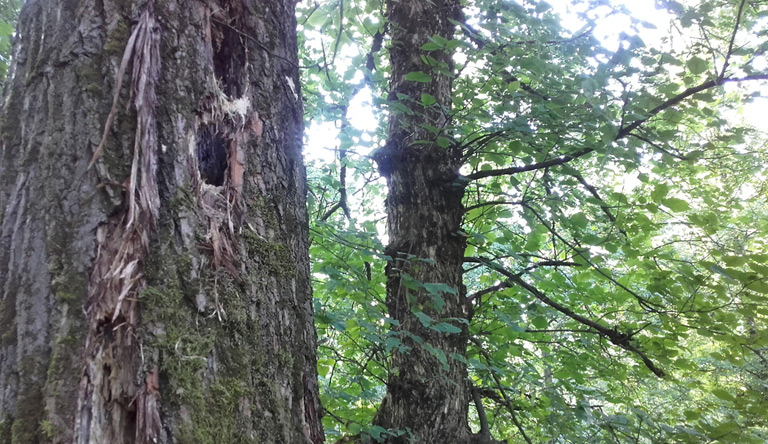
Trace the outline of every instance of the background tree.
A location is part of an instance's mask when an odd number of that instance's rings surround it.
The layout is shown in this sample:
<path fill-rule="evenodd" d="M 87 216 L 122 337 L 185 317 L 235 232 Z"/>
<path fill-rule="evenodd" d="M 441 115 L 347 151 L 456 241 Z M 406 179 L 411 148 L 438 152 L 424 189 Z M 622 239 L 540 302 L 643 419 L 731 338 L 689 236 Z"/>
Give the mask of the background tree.
<path fill-rule="evenodd" d="M 388 245 L 385 250 L 388 260 L 386 272 L 386 306 L 401 345 L 392 354 L 386 393 L 373 423 L 388 430 L 406 430 L 405 435 L 388 437 L 384 442 L 405 443 L 410 441 L 468 443 L 471 438 L 466 416 L 470 398 L 465 361 L 452 358 L 466 354 L 468 322 L 472 316 L 462 281 L 462 261 L 466 243 L 461 229 L 463 188 L 459 175 L 461 152 L 452 145 L 448 128 L 453 92 L 453 51 L 438 44 L 451 40 L 457 20 L 461 18 L 460 2 L 452 0 L 438 1 L 386 2 L 391 43 L 388 49 L 391 68 L 389 99 L 393 108 L 389 116 L 387 143 L 373 155 L 381 173 L 387 180 L 388 192 L 386 200 Z M 436 50 L 423 53 L 422 47 L 436 41 Z"/>
<path fill-rule="evenodd" d="M 375 210 L 367 206 L 357 213 L 350 196 L 375 195 L 365 146 L 380 144 L 373 157 L 383 160 L 391 197 L 399 192 L 391 174 L 400 159 L 386 156 L 402 146 L 384 137 L 384 126 L 368 135 L 346 124 L 348 107 L 339 105 L 370 89 L 393 121 L 404 115 L 423 125 L 414 127 L 413 153 L 443 145 L 444 151 L 422 164 L 411 158 L 398 165 L 408 170 L 433 169 L 460 149 L 458 187 L 465 186 L 463 229 L 469 242 L 463 257 L 467 301 L 473 308 L 467 353 L 445 354 L 447 367 L 465 364 L 484 408 L 468 410 L 475 431 L 487 424 L 497 436 L 520 442 L 666 442 L 762 442 L 765 438 L 765 386 L 755 381 L 765 365 L 765 234 L 762 230 L 764 147 L 762 134 L 724 117 L 758 93 L 732 87 L 766 80 L 762 41 L 765 7 L 758 2 L 663 3 L 670 25 L 655 42 L 648 29 L 656 25 L 629 17 L 621 4 L 574 2 L 568 6 L 583 28 L 562 28 L 559 14 L 546 2 L 475 1 L 465 4 L 466 17 L 456 36 L 434 33 L 426 43 L 406 45 L 416 69 L 397 71 L 399 44 L 394 21 L 383 21 L 380 2 L 338 2 L 310 5 L 303 19 L 306 37 L 320 21 L 334 43 L 318 46 L 305 77 L 310 104 L 340 122 L 340 163 L 325 168 L 341 180 L 324 177 L 313 204 L 324 222 L 315 226 L 320 329 L 328 341 L 321 347 L 320 374 L 329 405 L 328 430 L 342 428 L 378 439 L 410 431 L 369 426 L 386 386 L 414 369 L 403 369 L 400 355 L 409 347 L 440 362 L 441 341 L 459 340 L 461 325 L 418 299 L 427 295 L 438 304 L 449 299 L 453 283 L 422 277 L 406 283 L 412 298 L 410 331 L 392 308 L 392 274 L 423 261 L 419 271 L 453 259 L 416 254 L 397 263 L 396 249 L 380 248 Z M 446 52 L 456 51 L 457 74 L 450 108 L 420 91 L 438 81 L 428 65 Z M 626 20 L 613 49 L 596 38 L 602 20 Z M 418 207 L 425 232 L 436 225 L 425 222 L 444 216 L 439 199 L 435 207 Z M 340 201 L 353 209 L 339 230 L 330 215 Z M 443 111 L 444 126 L 426 124 L 433 106 Z M 381 261 L 388 262 L 386 311 Z M 414 396 L 411 402 L 427 410 L 432 407 L 424 396 Z M 390 35 L 391 64 L 379 53 Z M 415 92 L 396 95 L 402 77 Z M 415 187 L 419 194 L 433 182 Z M 389 232 L 390 246 L 399 240 Z"/>
<path fill-rule="evenodd" d="M 19 18 L 11 75 L 6 85 L 2 109 L 0 183 L 0 443 L 255 442 L 322 443 L 315 368 L 315 346 L 309 278 L 305 173 L 300 152 L 302 125 L 293 1 L 86 1 L 27 1 Z"/>

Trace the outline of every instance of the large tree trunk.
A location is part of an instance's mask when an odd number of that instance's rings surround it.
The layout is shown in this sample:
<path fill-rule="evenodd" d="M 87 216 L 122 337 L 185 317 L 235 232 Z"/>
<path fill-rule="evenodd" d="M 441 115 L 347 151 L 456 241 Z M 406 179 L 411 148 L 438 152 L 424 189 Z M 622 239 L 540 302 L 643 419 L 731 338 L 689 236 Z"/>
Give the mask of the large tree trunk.
<path fill-rule="evenodd" d="M 305 174 L 301 158 L 302 108 L 299 96 L 294 0 L 66 0 L 52 1 L 29 0 L 21 13 L 13 71 L 3 100 L 0 187 L 0 443 L 241 443 L 322 443 L 315 368 L 315 342 L 309 281 Z"/>
<path fill-rule="evenodd" d="M 461 18 L 459 0 L 427 0 L 407 1 L 391 0 L 387 3 L 392 32 L 390 53 L 392 80 L 390 98 L 409 108 L 393 107 L 389 125 L 388 144 L 375 155 L 381 172 L 387 179 L 388 253 L 392 258 L 387 267 L 387 305 L 390 316 L 397 321 L 401 339 L 410 349 L 393 355 L 387 393 L 377 414 L 376 425 L 407 432 L 399 437 L 389 437 L 388 443 L 408 443 L 415 436 L 420 443 L 468 443 L 472 438 L 467 423 L 467 412 L 470 399 L 466 367 L 462 362 L 467 346 L 467 322 L 472 316 L 465 302 L 465 290 L 462 284 L 462 262 L 466 239 L 461 232 L 463 185 L 459 177 L 460 155 L 451 142 L 445 127 L 452 100 L 452 49 L 422 50 L 434 35 L 451 40 L 455 28 L 451 21 Z M 441 321 L 453 325 L 447 328 Z"/>

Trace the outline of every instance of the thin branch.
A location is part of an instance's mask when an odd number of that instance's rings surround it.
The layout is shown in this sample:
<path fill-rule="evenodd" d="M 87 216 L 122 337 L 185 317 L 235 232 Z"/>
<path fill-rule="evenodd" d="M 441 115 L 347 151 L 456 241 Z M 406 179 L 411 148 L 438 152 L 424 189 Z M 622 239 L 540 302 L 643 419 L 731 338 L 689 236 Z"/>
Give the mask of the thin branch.
<path fill-rule="evenodd" d="M 568 308 L 551 299 L 542 292 L 525 281 L 518 275 L 510 272 L 503 267 L 491 261 L 484 258 L 465 258 L 464 262 L 475 262 L 484 264 L 495 271 L 506 277 L 510 285 L 515 284 L 525 289 L 536 298 L 542 302 L 572 319 L 597 331 L 601 335 L 617 346 L 635 354 L 640 358 L 647 368 L 660 378 L 665 376 L 664 371 L 656 366 L 650 358 L 631 341 L 633 333 L 620 333 L 616 327 L 610 328 L 576 313 Z"/>
<path fill-rule="evenodd" d="M 637 128 L 662 111 L 678 104 L 687 98 L 695 94 L 703 91 L 726 83 L 750 81 L 755 80 L 768 80 L 768 74 L 759 74 L 750 76 L 736 78 L 734 77 L 710 80 L 699 85 L 687 89 L 681 93 L 665 102 L 648 112 L 647 116 L 637 120 L 627 126 L 620 129 L 615 139 L 618 140 L 623 138 L 630 134 L 630 132 Z"/>
<path fill-rule="evenodd" d="M 768 74 L 760 74 L 742 77 L 735 77 L 711 80 L 687 89 L 681 93 L 649 111 L 646 117 L 636 120 L 630 124 L 621 128 L 613 141 L 617 141 L 626 137 L 633 131 L 661 112 L 680 103 L 685 99 L 695 94 L 726 83 L 760 80 L 768 80 Z M 464 176 L 464 180 L 471 181 L 484 178 L 518 174 L 519 173 L 544 169 L 565 164 L 596 151 L 594 148 L 584 148 L 576 152 L 540 162 L 528 165 L 492 170 L 480 171 Z"/>
<path fill-rule="evenodd" d="M 339 28 L 338 32 L 334 46 L 334 49 L 330 64 L 333 65 L 335 61 L 336 56 L 337 56 L 340 43 L 344 28 L 343 19 L 344 21 L 344 0 L 339 0 Z"/>
<path fill-rule="evenodd" d="M 320 5 L 316 2 L 314 2 L 314 6 L 311 11 L 307 14 L 303 21 L 302 20 L 301 26 L 305 26 L 308 21 L 315 12 L 319 9 Z"/>
<path fill-rule="evenodd" d="M 503 47 L 509 44 L 520 46 L 526 45 L 541 44 L 549 46 L 568 43 L 582 38 L 590 34 L 594 28 L 588 28 L 588 29 L 577 35 L 567 38 L 559 40 L 550 40 L 542 42 L 535 40 L 523 40 L 510 42 L 499 46 Z M 461 25 L 462 33 L 474 43 L 480 50 L 488 43 L 482 38 L 481 34 L 465 21 L 461 21 Z"/>
<path fill-rule="evenodd" d="M 657 312 L 659 308 L 664 308 L 661 304 L 654 303 L 638 294 L 619 282 L 600 268 L 595 265 L 587 256 L 583 254 L 582 250 L 573 245 L 569 242 L 553 228 L 548 225 L 546 220 L 540 215 L 533 208 L 526 204 L 522 205 L 534 214 L 535 217 L 556 237 L 564 244 L 571 249 L 596 271 L 598 273 L 617 286 L 636 298 L 641 306 L 646 309 Z"/>
<path fill-rule="evenodd" d="M 337 202 L 327 211 L 323 215 L 320 219 L 320 221 L 327 221 L 340 207 L 341 209 L 341 203 Z"/>
<path fill-rule="evenodd" d="M 517 201 L 496 200 L 498 201 L 492 201 L 482 202 L 465 208 L 464 211 L 465 213 L 475 209 L 487 206 L 496 205 L 521 205 L 523 202 Z"/>
<path fill-rule="evenodd" d="M 568 329 L 527 329 L 523 332 L 528 333 L 577 333 L 596 334 L 600 334 L 600 332 L 592 330 Z"/>
<path fill-rule="evenodd" d="M 333 418 L 338 422 L 346 426 L 353 422 L 353 421 L 342 418 L 336 415 L 331 411 L 327 409 L 322 409 L 324 410 L 324 414 L 328 415 Z"/>
<path fill-rule="evenodd" d="M 593 152 L 595 148 L 586 148 L 571 154 L 561 156 L 544 161 L 528 165 L 494 170 L 479 171 L 465 176 L 466 180 L 471 181 L 483 178 L 517 174 L 523 172 L 539 170 L 565 164 L 584 156 Z"/>
<path fill-rule="evenodd" d="M 502 403 L 507 409 L 510 414 L 512 420 L 516 427 L 527 444 L 533 444 L 533 443 L 526 433 L 517 417 L 515 409 L 506 394 L 506 392 L 503 387 L 495 372 L 489 371 L 490 374 L 503 398 Z M 483 347 L 481 343 L 475 338 L 470 338 L 471 341 L 477 346 L 479 351 L 484 357 L 487 363 L 491 364 L 494 362 L 492 358 Z"/>
<path fill-rule="evenodd" d="M 340 183 L 339 192 L 339 204 L 348 220 L 351 220 L 351 213 L 348 204 L 346 180 L 347 172 L 347 167 L 346 163 L 347 155 L 347 150 L 339 148 L 339 157 L 340 169 L 339 176 Z M 348 124 L 345 110 L 345 113 L 340 131 L 344 132 Z"/>
<path fill-rule="evenodd" d="M 539 267 L 549 266 L 558 267 L 562 266 L 563 267 L 579 267 L 583 265 L 579 263 L 565 261 L 555 260 L 544 260 L 546 261 L 541 261 L 534 264 L 524 270 L 529 271 Z"/>
<path fill-rule="evenodd" d="M 266 46 L 258 40 L 253 36 L 240 30 L 226 22 L 217 18 L 212 16 L 211 20 L 225 26 L 231 30 L 248 39 L 253 42 L 263 50 L 272 56 L 276 58 L 284 61 L 297 68 L 302 69 L 296 62 L 273 52 Z"/>
<path fill-rule="evenodd" d="M 576 178 L 579 183 L 596 199 L 601 202 L 600 207 L 603 212 L 613 224 L 621 234 L 623 234 L 626 238 L 627 234 L 622 228 L 617 226 L 617 221 L 615 216 L 611 212 L 609 208 L 605 202 L 601 197 L 598 192 L 596 188 L 590 184 L 578 173 L 574 173 L 572 177 Z"/>
<path fill-rule="evenodd" d="M 661 152 L 670 156 L 684 161 L 688 160 L 688 158 L 684 156 L 670 152 L 670 151 L 664 148 L 657 143 L 643 136 L 636 133 L 633 133 L 629 135 L 651 145 L 654 148 Z"/>
<path fill-rule="evenodd" d="M 487 294 L 505 289 L 510 287 L 507 282 L 503 282 L 493 286 L 476 292 L 471 295 L 467 296 L 466 301 L 467 305 L 471 303 L 475 300 Z"/>
<path fill-rule="evenodd" d="M 517 275 L 521 275 L 524 273 L 540 267 L 549 266 L 557 267 L 562 266 L 580 267 L 583 264 L 572 262 L 552 260 L 545 260 L 533 264 L 527 267 Z M 487 294 L 502 290 L 511 287 L 506 281 L 501 283 L 487 288 L 467 296 L 466 303 L 471 303 L 476 299 L 481 297 Z"/>
<path fill-rule="evenodd" d="M 724 79 L 726 71 L 729 65 L 729 59 L 733 52 L 733 48 L 735 40 L 740 24 L 744 7 L 746 3 L 746 0 L 742 0 L 739 6 L 733 32 L 730 40 L 729 45 L 722 68 L 720 75 L 719 74 L 718 79 Z"/>
<path fill-rule="evenodd" d="M 486 413 L 482 403 L 482 399 L 478 390 L 474 385 L 471 385 L 471 392 L 478 416 L 480 423 L 480 430 L 478 434 L 484 441 L 488 441 L 491 439 L 491 435 Z"/>

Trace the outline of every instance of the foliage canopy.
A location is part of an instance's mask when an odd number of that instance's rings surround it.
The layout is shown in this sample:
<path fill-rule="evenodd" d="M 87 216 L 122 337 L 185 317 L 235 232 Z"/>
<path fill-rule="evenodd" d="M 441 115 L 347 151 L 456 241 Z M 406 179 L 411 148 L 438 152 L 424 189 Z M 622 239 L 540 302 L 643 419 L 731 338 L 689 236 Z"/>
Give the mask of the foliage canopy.
<path fill-rule="evenodd" d="M 463 180 L 467 181 L 463 235 L 470 241 L 465 256 L 465 284 L 474 310 L 468 356 L 439 356 L 438 360 L 460 359 L 469 365 L 473 385 L 482 396 L 495 436 L 518 442 L 764 442 L 768 437 L 766 417 L 768 255 L 766 229 L 765 134 L 739 118 L 750 102 L 764 94 L 768 72 L 765 59 L 768 7 L 757 1 L 659 2 L 653 22 L 637 18 L 625 3 L 616 1 L 574 1 L 557 9 L 547 2 L 470 0 L 453 40 L 436 38 L 419 49 L 424 64 L 431 67 L 435 51 L 454 51 L 457 64 L 449 128 L 434 128 L 435 142 L 446 148 L 460 147 L 464 155 Z M 299 14 L 310 145 L 334 150 L 336 158 L 310 162 L 312 227 L 317 324 L 321 339 L 319 367 L 329 436 L 362 432 L 376 439 L 386 432 L 369 424 L 386 387 L 389 353 L 405 345 L 390 328 L 385 306 L 382 201 L 385 193 L 370 153 L 383 144 L 387 114 L 393 106 L 402 113 L 439 105 L 429 96 L 392 99 L 388 94 L 387 29 L 382 1 L 307 2 Z M 439 283 L 410 282 L 432 294 L 437 305 L 449 290 Z M 421 322 L 438 332 L 455 333 L 452 320 L 424 318 Z M 430 82 L 429 74 L 419 71 L 405 76 L 412 82 Z M 373 108 L 377 124 L 353 124 Z M 313 139 L 323 126 L 335 128 L 323 143 Z M 611 21 L 622 24 L 621 30 L 605 31 Z M 367 108 L 358 104 L 371 94 Z"/>

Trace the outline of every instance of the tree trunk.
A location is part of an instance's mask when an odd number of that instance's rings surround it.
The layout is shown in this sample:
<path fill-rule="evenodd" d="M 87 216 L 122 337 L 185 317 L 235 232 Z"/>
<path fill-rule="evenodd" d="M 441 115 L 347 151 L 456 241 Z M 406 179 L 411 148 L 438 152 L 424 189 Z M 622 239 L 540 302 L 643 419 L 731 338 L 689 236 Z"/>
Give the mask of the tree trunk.
<path fill-rule="evenodd" d="M 194 0 L 29 0 L 21 12 L 12 71 L 4 96 L 1 125 L 0 208 L 0 443 L 323 443 L 315 368 L 315 342 L 309 281 L 305 170 L 301 158 L 302 108 L 299 96 L 294 0 Z"/>
<path fill-rule="evenodd" d="M 467 345 L 467 322 L 471 317 L 462 283 L 462 261 L 466 243 L 461 229 L 463 185 L 459 177 L 460 154 L 455 148 L 446 129 L 452 98 L 452 49 L 421 49 L 424 44 L 452 39 L 454 27 L 450 20 L 460 19 L 459 0 L 407 1 L 390 0 L 387 4 L 392 33 L 390 53 L 392 76 L 390 99 L 399 102 L 392 109 L 389 125 L 388 143 L 375 155 L 380 171 L 386 177 L 389 191 L 386 203 L 389 235 L 388 255 L 393 258 L 387 266 L 387 305 L 390 316 L 397 321 L 401 340 L 410 350 L 393 354 L 387 392 L 374 423 L 385 428 L 406 431 L 402 435 L 389 437 L 388 443 L 406 443 L 417 437 L 419 443 L 467 443 L 472 439 L 467 423 L 467 412 L 470 399 L 466 367 L 462 361 Z"/>

